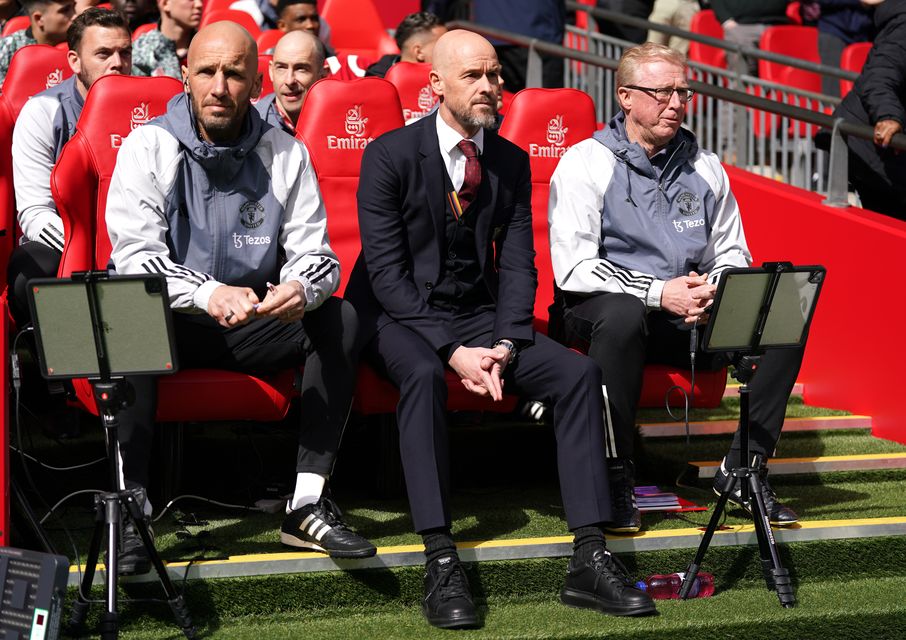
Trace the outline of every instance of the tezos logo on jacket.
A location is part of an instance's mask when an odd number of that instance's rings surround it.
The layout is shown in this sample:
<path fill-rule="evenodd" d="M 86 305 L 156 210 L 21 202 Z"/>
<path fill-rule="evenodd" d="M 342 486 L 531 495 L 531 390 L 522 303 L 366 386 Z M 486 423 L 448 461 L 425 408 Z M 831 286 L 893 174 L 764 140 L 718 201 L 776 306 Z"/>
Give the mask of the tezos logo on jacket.
<path fill-rule="evenodd" d="M 417 101 L 418 111 L 406 108 L 403 109 L 403 115 L 405 120 L 409 120 L 415 118 L 420 118 L 427 115 L 434 105 L 436 99 L 430 84 L 427 84 L 419 90 Z"/>
<path fill-rule="evenodd" d="M 680 213 L 684 216 L 693 216 L 700 212 L 701 204 L 699 197 L 690 192 L 684 192 L 678 196 L 677 203 Z"/>
<path fill-rule="evenodd" d="M 248 229 L 254 229 L 260 226 L 264 221 L 264 208 L 258 201 L 248 201 L 240 207 L 240 221 L 242 225 Z"/>
<path fill-rule="evenodd" d="M 60 84 L 63 80 L 63 71 L 61 68 L 57 68 L 48 74 L 46 78 L 45 88 L 48 89 L 55 86 Z"/>
<path fill-rule="evenodd" d="M 565 146 L 566 140 L 566 135 L 569 131 L 568 127 L 563 127 L 563 115 L 557 115 L 549 121 L 546 134 L 546 140 L 549 145 L 541 145 L 530 142 L 529 149 L 529 155 L 533 157 L 558 158 L 563 156 L 568 147 Z"/>
<path fill-rule="evenodd" d="M 347 110 L 344 124 L 344 128 L 348 136 L 344 137 L 332 135 L 327 135 L 328 149 L 346 150 L 359 149 L 363 149 L 375 138 L 371 137 L 365 137 L 365 126 L 369 119 L 363 116 L 362 111 L 362 105 L 356 105 Z"/>

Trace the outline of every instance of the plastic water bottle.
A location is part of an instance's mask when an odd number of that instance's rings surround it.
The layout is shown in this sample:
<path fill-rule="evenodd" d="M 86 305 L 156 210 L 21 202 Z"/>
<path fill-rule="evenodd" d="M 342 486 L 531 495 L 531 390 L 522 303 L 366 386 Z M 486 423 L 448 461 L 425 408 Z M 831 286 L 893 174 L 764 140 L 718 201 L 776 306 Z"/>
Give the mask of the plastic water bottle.
<path fill-rule="evenodd" d="M 654 599 L 677 599 L 686 573 L 673 573 L 668 575 L 654 574 L 636 584 L 637 588 L 648 593 Z M 689 594 L 690 598 L 710 597 L 714 592 L 714 582 L 713 575 L 705 572 L 698 572 Z"/>

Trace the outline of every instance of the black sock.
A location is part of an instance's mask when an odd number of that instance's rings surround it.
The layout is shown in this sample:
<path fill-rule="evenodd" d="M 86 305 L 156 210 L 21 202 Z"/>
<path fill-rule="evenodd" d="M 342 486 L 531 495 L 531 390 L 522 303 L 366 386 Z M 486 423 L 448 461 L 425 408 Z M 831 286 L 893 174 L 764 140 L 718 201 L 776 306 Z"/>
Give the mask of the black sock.
<path fill-rule="evenodd" d="M 449 555 L 457 555 L 455 545 L 449 528 L 437 528 L 424 531 L 421 533 L 425 548 L 426 562 L 430 563 L 438 558 Z"/>
<path fill-rule="evenodd" d="M 603 530 L 601 526 L 595 525 L 580 527 L 573 530 L 574 536 L 574 557 L 581 562 L 585 562 L 590 561 L 596 551 L 602 551 L 606 549 Z"/>

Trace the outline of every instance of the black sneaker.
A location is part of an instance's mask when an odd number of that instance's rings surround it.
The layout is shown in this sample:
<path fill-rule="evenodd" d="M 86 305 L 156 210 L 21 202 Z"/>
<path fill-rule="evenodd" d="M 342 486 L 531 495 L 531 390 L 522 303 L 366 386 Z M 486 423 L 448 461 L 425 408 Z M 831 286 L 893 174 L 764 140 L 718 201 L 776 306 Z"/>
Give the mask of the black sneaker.
<path fill-rule="evenodd" d="M 311 549 L 325 552 L 334 558 L 364 558 L 376 555 L 376 547 L 370 542 L 350 529 L 342 519 L 342 513 L 336 504 L 329 498 L 323 497 L 316 503 L 308 504 L 287 514 L 281 527 L 280 540 L 285 545 L 298 548 Z"/>
<path fill-rule="evenodd" d="M 592 561 L 582 562 L 574 555 L 569 562 L 566 582 L 560 593 L 561 602 L 569 606 L 592 609 L 612 615 L 623 616 L 645 615 L 656 612 L 655 604 L 649 595 L 635 587 L 622 563 L 606 549 L 593 552 Z"/>
<path fill-rule="evenodd" d="M 427 564 L 424 580 L 424 589 L 423 612 L 430 625 L 446 629 L 474 627 L 478 626 L 479 620 L 472 598 L 466 574 L 457 555 L 446 555 Z"/>
<path fill-rule="evenodd" d="M 605 531 L 616 533 L 637 533 L 641 527 L 641 513 L 638 507 L 634 491 L 634 464 L 629 458 L 617 458 L 608 460 L 612 514 L 612 521 L 604 524 Z"/>
<path fill-rule="evenodd" d="M 755 465 L 758 470 L 764 490 L 763 494 L 766 509 L 770 523 L 775 526 L 789 526 L 798 522 L 799 517 L 793 510 L 779 501 L 767 478 L 768 472 L 767 466 L 760 457 L 756 457 Z M 752 515 L 752 511 L 749 502 L 743 500 L 740 484 L 738 482 L 729 496 L 728 501 L 741 508 Z M 724 468 L 723 462 L 715 474 L 713 486 L 714 492 L 719 496 L 729 473 Z"/>
<path fill-rule="evenodd" d="M 138 532 L 131 521 L 125 523 L 121 529 L 121 538 L 117 561 L 117 573 L 121 576 L 138 575 L 148 573 L 151 569 L 151 560 Z M 149 533 L 154 536 L 149 526 Z"/>

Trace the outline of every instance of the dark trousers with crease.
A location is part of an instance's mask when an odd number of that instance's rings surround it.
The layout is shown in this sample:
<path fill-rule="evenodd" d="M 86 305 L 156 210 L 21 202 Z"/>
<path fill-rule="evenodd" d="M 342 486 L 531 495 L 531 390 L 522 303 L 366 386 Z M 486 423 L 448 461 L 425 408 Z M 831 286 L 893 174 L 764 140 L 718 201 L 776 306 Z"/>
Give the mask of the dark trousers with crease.
<path fill-rule="evenodd" d="M 633 435 L 645 364 L 662 364 L 688 369 L 690 365 L 690 333 L 679 328 L 674 322 L 674 317 L 665 312 L 647 312 L 643 303 L 635 296 L 619 293 L 603 293 L 586 297 L 566 294 L 563 322 L 566 344 L 587 353 L 600 367 L 606 391 L 610 419 L 605 429 L 608 436 L 608 450 L 611 457 L 633 457 Z M 772 456 L 783 425 L 787 402 L 800 368 L 803 355 L 803 349 L 778 349 L 766 351 L 750 384 L 750 453 Z M 715 371 L 727 365 L 725 354 L 707 354 L 698 349 L 695 364 L 703 370 Z M 740 435 L 737 429 L 727 459 L 727 467 L 740 466 Z"/>
<path fill-rule="evenodd" d="M 611 518 L 608 477 L 603 445 L 600 371 L 590 359 L 560 345 L 542 335 L 536 335 L 534 344 L 519 351 L 517 359 L 507 367 L 504 377 L 506 391 L 545 401 L 553 410 L 553 421 L 557 444 L 557 458 L 562 497 L 569 529 L 607 521 Z M 393 322 L 384 326 L 365 346 L 364 355 L 400 389 L 400 399 L 397 409 L 401 455 L 411 510 L 416 532 L 450 526 L 450 468 L 446 416 L 447 387 L 444 377 L 445 363 L 424 339 L 399 323 Z M 466 347 L 490 347 L 493 341 L 494 312 L 450 316 L 455 332 Z"/>
<path fill-rule="evenodd" d="M 300 322 L 284 323 L 276 319 L 255 320 L 243 326 L 225 329 L 208 316 L 190 316 L 174 313 L 177 352 L 181 368 L 217 368 L 256 374 L 264 374 L 304 364 L 301 393 L 301 420 L 296 470 L 330 476 L 350 409 L 354 389 L 359 350 L 356 340 L 358 329 L 357 315 L 350 304 L 333 296 L 317 309 L 306 313 Z M 119 441 L 126 487 L 147 486 L 151 461 L 152 441 L 157 394 L 155 377 L 141 376 L 128 379 L 135 389 L 135 404 L 120 413 Z"/>

